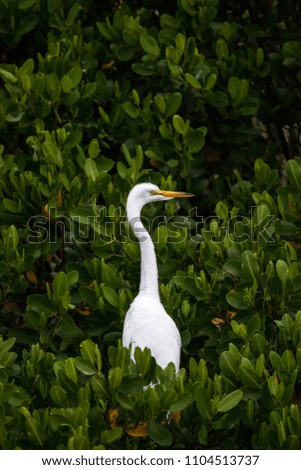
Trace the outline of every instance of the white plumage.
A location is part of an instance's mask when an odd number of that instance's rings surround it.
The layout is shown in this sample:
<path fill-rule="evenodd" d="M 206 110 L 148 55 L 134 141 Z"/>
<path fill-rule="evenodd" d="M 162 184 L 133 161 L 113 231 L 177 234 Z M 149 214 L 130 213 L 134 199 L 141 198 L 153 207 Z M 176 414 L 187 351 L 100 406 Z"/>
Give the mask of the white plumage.
<path fill-rule="evenodd" d="M 150 349 L 152 355 L 163 369 L 171 362 L 175 363 L 176 371 L 179 370 L 181 342 L 179 331 L 175 323 L 172 319 L 166 312 L 159 299 L 155 299 L 147 294 L 140 293 L 132 303 L 127 313 L 124 325 L 122 344 L 127 347 L 131 345 L 132 358 L 134 355 L 134 350 L 138 345 L 142 350 L 146 347 Z"/>
<path fill-rule="evenodd" d="M 150 183 L 137 184 L 130 192 L 127 201 L 127 218 L 140 244 L 141 258 L 141 275 L 139 293 L 132 303 L 126 315 L 124 323 L 122 342 L 125 347 L 131 347 L 131 354 L 134 359 L 134 351 L 137 346 L 143 349 L 147 347 L 160 366 L 164 368 L 172 361 L 175 365 L 176 371 L 179 371 L 181 343 L 180 335 L 176 324 L 166 312 L 160 301 L 158 283 L 158 275 L 156 257 L 153 243 L 151 238 L 141 221 L 141 211 L 144 205 L 151 202 L 168 200 L 177 197 L 189 197 L 193 194 L 180 192 L 160 190 L 157 186 Z"/>

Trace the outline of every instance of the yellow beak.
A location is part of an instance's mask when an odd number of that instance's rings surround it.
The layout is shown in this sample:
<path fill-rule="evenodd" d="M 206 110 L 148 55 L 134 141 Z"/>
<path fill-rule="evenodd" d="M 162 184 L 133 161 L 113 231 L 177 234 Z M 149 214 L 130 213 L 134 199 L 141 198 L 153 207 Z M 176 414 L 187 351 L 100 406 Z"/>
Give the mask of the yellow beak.
<path fill-rule="evenodd" d="M 193 197 L 194 195 L 195 194 L 184 192 L 175 191 L 159 190 L 154 190 L 150 192 L 153 195 L 161 195 L 168 198 L 178 198 Z"/>

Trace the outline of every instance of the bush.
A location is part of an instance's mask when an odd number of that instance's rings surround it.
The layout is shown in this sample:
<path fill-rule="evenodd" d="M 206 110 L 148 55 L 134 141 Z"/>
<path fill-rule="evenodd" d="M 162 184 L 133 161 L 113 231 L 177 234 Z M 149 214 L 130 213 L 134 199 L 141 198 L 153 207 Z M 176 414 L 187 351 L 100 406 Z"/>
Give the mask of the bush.
<path fill-rule="evenodd" d="M 300 449 L 301 317 L 300 215 L 301 205 L 300 111 L 301 43 L 297 39 L 297 5 L 276 2 L 260 8 L 257 3 L 202 0 L 116 2 L 23 0 L 1 1 L 0 119 L 1 133 L 0 164 L 1 185 L 0 220 L 1 333 L 0 356 L 0 448 L 5 449 L 132 449 L 137 448 Z M 171 365 L 163 372 L 147 351 L 136 351 L 135 364 L 120 343 L 124 316 L 139 287 L 140 248 L 125 224 L 125 200 L 132 185 L 148 179 L 166 189 L 183 189 L 197 194 L 193 200 L 146 207 L 144 215 L 151 225 L 157 253 L 162 303 L 180 328 L 182 339 L 182 369 L 177 377 Z M 145 389 L 151 381 L 158 385 Z"/>

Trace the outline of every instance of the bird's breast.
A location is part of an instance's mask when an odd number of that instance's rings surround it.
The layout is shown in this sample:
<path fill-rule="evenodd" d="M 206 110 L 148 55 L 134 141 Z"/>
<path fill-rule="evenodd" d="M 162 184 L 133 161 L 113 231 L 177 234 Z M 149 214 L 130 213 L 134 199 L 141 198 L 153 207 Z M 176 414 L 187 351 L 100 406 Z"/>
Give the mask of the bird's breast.
<path fill-rule="evenodd" d="M 166 312 L 160 301 L 147 296 L 139 295 L 132 303 L 129 310 L 126 315 L 124 326 L 122 342 L 125 347 L 132 347 L 132 353 L 138 345 L 142 350 L 146 347 L 150 349 L 158 364 L 164 367 L 170 362 L 174 362 L 178 370 L 179 364 L 181 342 L 180 335 L 176 325 L 172 318 Z"/>

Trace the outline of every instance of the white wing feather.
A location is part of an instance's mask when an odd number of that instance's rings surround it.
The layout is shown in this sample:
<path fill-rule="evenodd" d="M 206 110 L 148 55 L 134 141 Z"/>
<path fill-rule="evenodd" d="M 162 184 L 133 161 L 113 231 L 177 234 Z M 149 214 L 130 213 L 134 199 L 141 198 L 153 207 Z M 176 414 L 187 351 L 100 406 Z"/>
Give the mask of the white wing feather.
<path fill-rule="evenodd" d="M 159 300 L 141 292 L 133 301 L 126 315 L 124 325 L 122 342 L 125 347 L 132 347 L 131 353 L 133 358 L 135 347 L 139 346 L 142 350 L 146 347 L 150 349 L 152 355 L 163 369 L 171 362 L 175 364 L 177 372 L 179 370 L 181 341 L 179 331 L 171 317 L 167 314 Z"/>

